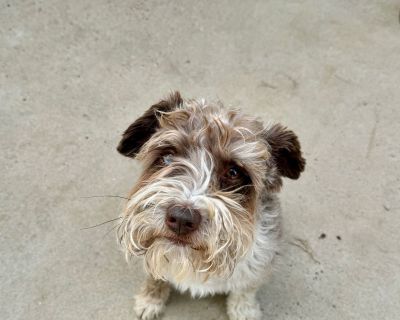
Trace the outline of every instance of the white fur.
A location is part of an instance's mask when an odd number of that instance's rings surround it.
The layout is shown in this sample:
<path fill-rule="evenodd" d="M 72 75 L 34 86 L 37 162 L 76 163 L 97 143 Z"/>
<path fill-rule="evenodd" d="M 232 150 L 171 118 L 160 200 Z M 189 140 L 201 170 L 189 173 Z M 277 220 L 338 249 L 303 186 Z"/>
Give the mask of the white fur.
<path fill-rule="evenodd" d="M 227 302 L 227 312 L 230 320 L 260 320 L 262 316 L 261 310 L 258 302 L 256 298 L 257 287 L 249 290 L 244 291 L 232 292 L 229 296 Z"/>
<path fill-rule="evenodd" d="M 134 309 L 138 319 L 143 320 L 148 320 L 153 319 L 157 317 L 162 313 L 165 308 L 166 300 L 167 302 L 170 292 L 170 287 L 164 283 L 155 280 L 149 277 L 145 282 L 139 293 L 135 297 L 135 302 Z"/>
<path fill-rule="evenodd" d="M 164 311 L 165 307 L 165 301 L 160 300 L 158 301 L 154 301 L 146 296 L 141 295 L 140 297 L 138 294 L 135 298 L 135 303 L 134 310 L 139 320 L 149 320 L 153 319 L 157 317 Z"/>

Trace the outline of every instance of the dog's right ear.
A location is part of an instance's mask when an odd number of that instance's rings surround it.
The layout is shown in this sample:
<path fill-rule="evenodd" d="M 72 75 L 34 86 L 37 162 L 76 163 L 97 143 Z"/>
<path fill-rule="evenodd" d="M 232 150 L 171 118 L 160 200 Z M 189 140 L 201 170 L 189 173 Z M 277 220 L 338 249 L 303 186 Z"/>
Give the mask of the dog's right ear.
<path fill-rule="evenodd" d="M 130 125 L 125 131 L 117 148 L 118 152 L 125 156 L 134 158 L 142 147 L 159 128 L 159 123 L 157 115 L 158 112 L 168 112 L 173 110 L 183 102 L 179 92 L 175 92 L 166 99 L 156 104 L 151 106 L 144 114 Z"/>

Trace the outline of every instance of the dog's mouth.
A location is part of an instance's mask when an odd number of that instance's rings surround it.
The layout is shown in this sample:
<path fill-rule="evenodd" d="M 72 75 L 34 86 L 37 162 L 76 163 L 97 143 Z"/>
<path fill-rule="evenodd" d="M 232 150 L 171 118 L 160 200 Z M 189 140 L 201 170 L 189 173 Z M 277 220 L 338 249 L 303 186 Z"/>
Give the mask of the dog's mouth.
<path fill-rule="evenodd" d="M 191 244 L 191 242 L 185 239 L 180 238 L 176 237 L 168 236 L 163 237 L 165 238 L 174 244 L 181 246 L 190 246 Z"/>
<path fill-rule="evenodd" d="M 164 236 L 165 240 L 166 239 L 174 245 L 179 246 L 185 247 L 185 246 L 189 247 L 194 250 L 201 250 L 205 249 L 201 246 L 195 246 L 192 241 L 188 240 L 188 239 L 172 236 Z"/>

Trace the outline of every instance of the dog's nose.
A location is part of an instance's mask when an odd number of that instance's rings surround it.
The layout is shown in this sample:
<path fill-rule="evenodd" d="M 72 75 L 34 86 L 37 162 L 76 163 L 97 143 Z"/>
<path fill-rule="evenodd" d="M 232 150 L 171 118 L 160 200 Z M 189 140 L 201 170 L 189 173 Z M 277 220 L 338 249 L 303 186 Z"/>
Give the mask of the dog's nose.
<path fill-rule="evenodd" d="M 179 205 L 174 205 L 167 209 L 166 219 L 166 223 L 169 229 L 173 231 L 176 235 L 185 235 L 197 230 L 200 224 L 201 220 L 201 216 L 198 210 L 192 208 Z"/>

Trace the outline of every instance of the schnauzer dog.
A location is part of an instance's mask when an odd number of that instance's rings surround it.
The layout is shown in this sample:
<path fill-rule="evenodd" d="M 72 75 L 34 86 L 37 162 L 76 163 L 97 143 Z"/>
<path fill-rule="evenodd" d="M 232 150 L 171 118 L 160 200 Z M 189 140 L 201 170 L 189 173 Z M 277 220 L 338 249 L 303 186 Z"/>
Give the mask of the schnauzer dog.
<path fill-rule="evenodd" d="M 256 297 L 257 290 L 270 273 L 280 238 L 280 207 L 277 194 L 282 185 L 282 177 L 297 179 L 306 166 L 297 136 L 279 123 L 264 127 L 260 121 L 237 110 L 226 109 L 219 103 L 215 104 L 200 100 L 184 100 L 177 91 L 151 107 L 126 130 L 117 149 L 123 155 L 141 160 L 144 170 L 129 196 L 118 231 L 118 238 L 127 256 L 143 256 L 147 277 L 141 290 L 135 297 L 135 311 L 139 319 L 153 319 L 163 312 L 171 287 L 181 292 L 188 291 L 195 297 L 218 293 L 228 293 L 227 312 L 231 320 L 259 320 L 262 316 Z"/>

